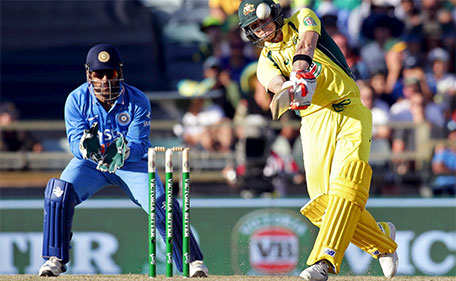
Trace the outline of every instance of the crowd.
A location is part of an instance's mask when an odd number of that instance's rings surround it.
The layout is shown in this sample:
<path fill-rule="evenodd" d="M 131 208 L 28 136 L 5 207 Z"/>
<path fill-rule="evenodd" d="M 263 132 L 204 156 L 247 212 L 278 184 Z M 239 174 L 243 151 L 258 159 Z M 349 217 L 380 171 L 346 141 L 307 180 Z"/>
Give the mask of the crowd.
<path fill-rule="evenodd" d="M 32 151 L 36 153 L 39 153 L 43 151 L 43 146 L 36 138 L 32 136 L 31 132 L 27 130 L 2 129 L 0 132 L 0 151 L 22 152 L 27 151 Z M 14 124 L 18 119 L 20 115 L 19 111 L 16 107 L 14 103 L 8 102 L 4 102 L 0 104 L 0 126 L 8 126 Z"/>
<path fill-rule="evenodd" d="M 370 163 L 374 170 L 372 192 L 379 194 L 401 194 L 404 187 L 430 186 L 433 194 L 456 194 L 456 151 L 455 145 L 456 123 L 456 8 L 451 0 L 278 0 L 287 17 L 303 6 L 312 8 L 320 18 L 327 31 L 340 48 L 353 72 L 360 90 L 362 101 L 372 112 L 374 125 Z M 282 129 L 272 129 L 265 125 L 271 118 L 269 107 L 271 97 L 259 82 L 256 76 L 257 61 L 261 49 L 249 44 L 239 28 L 237 10 L 240 1 L 208 0 L 210 15 L 201 22 L 200 29 L 207 37 L 208 43 L 201 44 L 198 56 L 204 60 L 202 72 L 204 81 L 183 80 L 176 88 L 184 95 L 200 96 L 190 102 L 183 117 L 179 136 L 186 145 L 209 152 L 236 153 L 235 162 L 228 165 L 224 171 L 227 182 L 238 191 L 249 190 L 249 194 L 273 192 L 280 196 L 287 194 L 286 185 L 303 182 L 302 153 L 298 136 L 298 127 L 289 125 L 300 119 L 290 112 L 281 119 Z M 28 132 L 1 130 L 0 151 L 27 151 L 39 152 L 44 149 Z M 0 109 L 1 124 L 6 126 L 18 118 L 14 105 L 3 103 Z M 430 148 L 421 147 L 417 141 L 424 135 L 430 135 L 433 140 L 445 140 Z M 415 162 L 417 151 L 431 149 L 432 163 Z M 247 179 L 261 179 L 256 183 L 249 183 Z M 414 153 L 414 157 L 403 157 L 408 153 Z M 432 176 L 426 177 L 424 171 L 428 171 Z"/>
<path fill-rule="evenodd" d="M 455 70 L 456 38 L 455 34 L 456 10 L 453 2 L 434 0 L 361 0 L 356 1 L 320 0 L 279 0 L 287 18 L 302 6 L 312 8 L 321 19 L 327 31 L 342 50 L 359 86 L 364 105 L 371 109 L 374 123 L 371 164 L 374 169 L 373 192 L 380 194 L 401 194 L 401 189 L 409 186 L 417 192 L 449 193 L 454 195 L 456 187 L 455 167 L 456 157 L 452 136 L 455 130 L 454 123 L 456 119 L 456 79 Z M 209 0 L 210 14 L 201 24 L 201 31 L 205 33 L 210 43 L 201 47 L 201 54 L 206 60 L 204 72 L 207 79 L 209 68 L 214 85 L 207 89 L 219 89 L 219 97 L 200 100 L 200 112 L 188 111 L 183 124 L 189 128 L 201 127 L 203 137 L 189 144 L 214 152 L 231 150 L 241 154 L 237 159 L 242 159 L 227 168 L 226 176 L 235 173 L 237 177 L 226 177 L 238 189 L 250 188 L 242 178 L 247 172 L 251 174 L 257 160 L 266 164 L 255 176 L 266 177 L 265 182 L 272 183 L 270 190 L 280 195 L 286 194 L 284 179 L 296 179 L 300 169 L 289 168 L 299 164 L 299 150 L 283 149 L 284 143 L 288 143 L 287 147 L 300 147 L 293 144 L 297 139 L 296 129 L 287 132 L 288 128 L 274 131 L 272 137 L 266 132 L 254 137 L 261 138 L 265 147 L 259 155 L 249 157 L 250 151 L 238 151 L 239 144 L 254 138 L 242 134 L 245 130 L 233 129 L 228 131 L 225 125 L 228 119 L 244 126 L 256 118 L 267 120 L 271 118 L 268 107 L 271 98 L 256 78 L 256 62 L 261 49 L 247 43 L 238 25 L 237 10 L 240 1 Z M 419 150 L 427 150 L 417 142 L 423 134 L 437 140 L 447 139 L 446 144 L 429 148 L 434 160 L 427 165 L 415 160 Z M 216 117 L 198 121 L 198 117 L 216 109 L 218 113 Z M 427 169 L 433 176 L 425 178 L 422 173 Z M 421 186 L 431 186 L 433 190 L 415 189 Z M 294 120 L 296 116 L 290 115 L 284 123 Z M 187 139 L 189 133 L 183 132 L 183 140 Z M 412 157 L 403 157 L 408 153 L 413 153 Z M 446 177 L 444 181 L 439 180 L 442 175 Z M 258 150 L 259 143 L 252 147 Z M 283 145 L 273 145 L 274 141 Z M 392 154 L 392 158 L 384 157 Z M 244 150 L 250 149 L 243 145 Z"/>

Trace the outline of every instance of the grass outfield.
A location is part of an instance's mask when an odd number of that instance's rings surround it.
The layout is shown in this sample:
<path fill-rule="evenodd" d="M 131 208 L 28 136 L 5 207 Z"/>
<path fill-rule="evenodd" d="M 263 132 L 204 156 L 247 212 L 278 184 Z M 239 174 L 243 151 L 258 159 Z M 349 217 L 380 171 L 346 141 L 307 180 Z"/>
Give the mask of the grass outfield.
<path fill-rule="evenodd" d="M 172 280 L 189 280 L 180 276 L 175 276 L 171 278 L 168 278 L 164 276 L 159 276 L 156 278 L 150 278 L 146 275 L 132 275 L 64 275 L 57 277 L 41 277 L 34 275 L 0 275 L 0 281 L 29 281 L 34 280 L 47 281 L 51 280 L 60 281 L 81 281 L 85 280 L 104 281 L 143 280 L 155 280 L 159 281 Z M 395 281 L 455 281 L 456 277 L 438 277 L 424 276 L 416 277 L 398 276 L 393 279 L 387 279 L 383 277 L 375 276 L 330 276 L 329 281 L 384 281 L 388 280 Z M 211 281 L 280 281 L 303 280 L 298 277 L 282 276 L 243 276 L 239 275 L 225 276 L 219 275 L 217 276 L 211 276 L 208 278 L 196 278 L 192 280 Z"/>

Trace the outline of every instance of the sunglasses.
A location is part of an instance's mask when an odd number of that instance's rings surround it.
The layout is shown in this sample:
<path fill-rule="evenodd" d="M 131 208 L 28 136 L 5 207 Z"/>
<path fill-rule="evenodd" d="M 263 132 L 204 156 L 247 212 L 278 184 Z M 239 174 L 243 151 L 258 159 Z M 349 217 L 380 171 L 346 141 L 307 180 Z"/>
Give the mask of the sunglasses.
<path fill-rule="evenodd" d="M 106 75 L 107 79 L 112 79 L 118 77 L 119 74 L 117 70 L 113 69 L 110 69 L 106 70 L 101 70 L 93 71 L 91 72 L 95 78 L 102 79 L 103 79 Z"/>

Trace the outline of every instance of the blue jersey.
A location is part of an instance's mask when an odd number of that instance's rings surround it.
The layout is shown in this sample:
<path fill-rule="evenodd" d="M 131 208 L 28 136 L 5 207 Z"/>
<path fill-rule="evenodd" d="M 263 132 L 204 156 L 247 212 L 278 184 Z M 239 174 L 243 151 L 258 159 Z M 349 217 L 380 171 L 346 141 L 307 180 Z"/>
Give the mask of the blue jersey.
<path fill-rule="evenodd" d="M 149 212 L 147 149 L 151 146 L 149 140 L 151 110 L 149 101 L 141 91 L 123 82 L 124 90 L 107 113 L 102 105 L 88 89 L 89 84 L 85 83 L 69 94 L 65 106 L 65 119 L 67 136 L 71 150 L 75 157 L 70 162 L 61 174 L 60 179 L 65 182 L 72 184 L 76 197 L 76 203 L 79 204 L 87 199 L 104 187 L 114 185 L 120 187 L 130 198 L 136 204 L 142 207 L 145 212 Z M 79 149 L 79 142 L 85 130 L 89 129 L 94 122 L 98 122 L 99 126 L 98 136 L 101 145 L 105 148 L 118 136 L 123 135 L 126 139 L 130 148 L 130 155 L 122 169 L 117 169 L 114 173 L 102 172 L 96 168 L 97 164 L 92 160 L 84 160 Z M 179 270 L 182 271 L 182 239 L 173 239 L 173 257 Z M 203 260 L 203 255 L 194 236 L 190 233 L 190 261 Z M 166 214 L 164 207 L 156 208 L 158 231 L 165 240 L 165 219 Z M 156 180 L 156 202 L 157 206 L 164 206 L 165 199 L 165 190 L 158 174 Z M 173 224 L 182 225 L 182 213 L 177 200 L 173 199 Z M 182 237 L 182 228 L 177 227 L 173 229 L 173 237 Z M 56 216 L 57 224 L 62 225 L 67 222 L 62 221 L 63 216 Z M 69 249 L 69 238 L 62 242 L 64 249 Z M 48 240 L 44 240 L 43 250 L 50 247 Z M 62 259 L 68 252 L 62 254 L 58 253 L 58 258 Z M 45 228 L 45 235 L 56 235 L 47 233 Z"/>
<path fill-rule="evenodd" d="M 90 128 L 94 122 L 99 122 L 99 128 L 98 137 L 103 151 L 117 136 L 123 135 L 126 139 L 130 148 L 130 155 L 126 162 L 135 162 L 147 156 L 147 150 L 150 146 L 149 136 L 150 130 L 150 120 L 151 110 L 149 101 L 143 92 L 136 88 L 127 84 L 123 83 L 124 91 L 117 99 L 114 104 L 108 112 L 104 109 L 102 105 L 97 99 L 89 90 L 88 83 L 84 83 L 68 95 L 65 106 L 65 119 L 67 138 L 73 155 L 79 159 L 83 159 L 79 149 L 79 142 L 85 130 Z"/>

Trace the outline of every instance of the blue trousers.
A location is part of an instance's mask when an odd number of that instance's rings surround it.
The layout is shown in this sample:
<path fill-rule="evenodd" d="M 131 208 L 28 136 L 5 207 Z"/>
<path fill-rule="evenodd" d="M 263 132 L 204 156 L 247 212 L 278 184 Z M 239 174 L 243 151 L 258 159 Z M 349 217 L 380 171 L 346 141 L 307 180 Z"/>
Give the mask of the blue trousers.
<path fill-rule="evenodd" d="M 77 205 L 89 198 L 98 191 L 107 186 L 114 185 L 118 186 L 129 196 L 132 201 L 143 209 L 147 213 L 149 213 L 148 180 L 147 161 L 144 159 L 137 162 L 126 162 L 124 166 L 113 174 L 105 172 L 101 172 L 96 169 L 96 164 L 91 161 L 73 158 L 61 174 L 61 179 L 73 184 L 77 199 Z M 173 206 L 173 257 L 179 271 L 182 271 L 182 212 L 178 202 L 174 199 Z M 165 201 L 165 193 L 163 185 L 157 173 L 156 176 L 156 203 L 157 209 L 156 214 L 157 218 L 156 222 L 157 228 L 163 239 L 165 239 L 165 211 L 163 202 Z M 191 232 L 190 239 L 190 261 L 197 260 L 203 260 L 203 255 L 193 234 Z M 147 229 L 145 223 L 145 230 Z"/>

